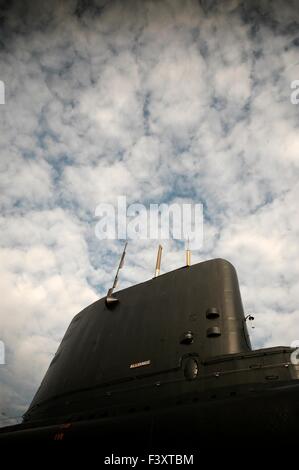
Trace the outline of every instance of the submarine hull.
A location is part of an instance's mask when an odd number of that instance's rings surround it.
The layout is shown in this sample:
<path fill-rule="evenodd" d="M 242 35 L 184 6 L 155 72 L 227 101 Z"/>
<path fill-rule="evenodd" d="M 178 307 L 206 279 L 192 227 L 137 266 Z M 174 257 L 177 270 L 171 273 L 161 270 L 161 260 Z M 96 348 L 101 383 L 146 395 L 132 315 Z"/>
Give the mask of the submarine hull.
<path fill-rule="evenodd" d="M 256 439 L 260 442 L 290 440 L 295 436 L 299 412 L 299 366 L 292 359 L 295 350 L 287 347 L 280 347 L 252 350 L 249 338 L 235 269 L 228 261 L 216 259 L 179 269 L 138 285 L 115 293 L 115 301 L 110 304 L 104 298 L 91 305 L 74 317 L 24 418 L 20 425 L 0 430 L 0 441 L 58 440 L 63 441 L 86 440 L 99 442 L 101 453 L 120 450 L 151 451 L 157 449 L 201 451 L 215 443 L 219 445 L 232 440 Z"/>
<path fill-rule="evenodd" d="M 299 381 L 295 384 L 285 384 L 273 388 L 249 394 L 240 392 L 240 396 L 236 396 L 232 399 L 228 397 L 219 399 L 215 398 L 201 403 L 180 403 L 173 407 L 152 411 L 145 411 L 120 417 L 109 417 L 102 419 L 94 419 L 48 426 L 37 426 L 33 428 L 22 428 L 22 425 L 2 430 L 0 434 L 0 443 L 8 443 L 38 441 L 81 441 L 97 443 L 98 450 L 103 455 L 113 452 L 132 452 L 139 455 L 148 452 L 203 452 L 216 444 L 220 446 L 253 438 L 256 446 L 268 443 L 295 442 L 297 434 L 299 410 Z"/>

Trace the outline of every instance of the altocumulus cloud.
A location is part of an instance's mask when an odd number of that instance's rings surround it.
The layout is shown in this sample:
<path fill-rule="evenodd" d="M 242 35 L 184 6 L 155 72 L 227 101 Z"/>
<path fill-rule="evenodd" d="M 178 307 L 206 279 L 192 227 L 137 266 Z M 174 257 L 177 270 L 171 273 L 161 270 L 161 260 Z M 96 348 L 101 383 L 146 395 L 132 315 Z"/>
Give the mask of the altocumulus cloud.
<path fill-rule="evenodd" d="M 1 131 L 0 135 L 1 163 L 0 339 L 6 343 L 6 366 L 0 365 L 0 412 L 8 416 L 19 416 L 25 411 L 73 315 L 103 294 L 108 286 L 121 247 L 119 242 L 99 242 L 94 236 L 96 204 L 116 201 L 117 195 L 126 195 L 128 202 L 155 203 L 181 201 L 203 202 L 205 215 L 203 250 L 193 255 L 194 262 L 217 256 L 228 258 L 238 269 L 245 309 L 256 314 L 256 327 L 251 336 L 256 347 L 290 343 L 299 337 L 299 221 L 297 208 L 299 196 L 299 108 L 290 102 L 291 82 L 299 78 L 299 2 L 267 1 L 160 0 L 28 1 L 1 2 L 0 78 L 5 84 L 6 104 L 0 107 Z M 122 273 L 122 287 L 152 276 L 152 262 L 156 243 L 138 241 L 129 247 L 127 267 Z M 174 269 L 183 263 L 179 245 L 165 242 L 164 270 Z"/>

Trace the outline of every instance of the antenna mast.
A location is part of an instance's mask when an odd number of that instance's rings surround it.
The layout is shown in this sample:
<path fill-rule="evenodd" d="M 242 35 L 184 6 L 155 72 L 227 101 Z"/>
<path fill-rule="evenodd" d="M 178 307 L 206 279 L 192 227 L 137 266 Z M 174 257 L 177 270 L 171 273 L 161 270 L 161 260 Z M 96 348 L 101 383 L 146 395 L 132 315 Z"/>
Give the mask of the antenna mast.
<path fill-rule="evenodd" d="M 189 243 L 189 236 L 188 238 L 187 244 L 186 257 L 186 266 L 191 266 L 191 253 Z"/>
<path fill-rule="evenodd" d="M 160 245 L 159 244 L 158 250 L 156 263 L 155 272 L 155 276 L 153 277 L 158 277 L 160 273 L 161 261 L 162 251 L 163 247 Z"/>
<path fill-rule="evenodd" d="M 118 267 L 114 280 L 112 287 L 108 290 L 106 298 L 106 304 L 107 306 L 111 306 L 117 303 L 118 303 L 119 300 L 113 296 L 113 292 L 117 285 L 118 281 L 119 270 L 123 267 L 126 253 L 126 248 L 128 243 L 126 242 Z"/>

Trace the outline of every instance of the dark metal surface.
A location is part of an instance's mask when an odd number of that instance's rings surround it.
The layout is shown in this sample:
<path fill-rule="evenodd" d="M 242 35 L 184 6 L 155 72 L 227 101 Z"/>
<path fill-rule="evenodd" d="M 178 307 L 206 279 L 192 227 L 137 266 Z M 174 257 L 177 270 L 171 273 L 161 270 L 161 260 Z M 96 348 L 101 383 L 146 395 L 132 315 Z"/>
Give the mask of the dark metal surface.
<path fill-rule="evenodd" d="M 11 439 L 40 438 L 59 440 L 56 435 L 62 432 L 64 438 L 70 439 L 82 434 L 114 440 L 124 432 L 133 439 L 143 439 L 149 445 L 159 445 L 159 439 L 171 439 L 172 434 L 181 435 L 182 442 L 191 443 L 194 435 L 207 437 L 219 433 L 234 433 L 241 425 L 248 433 L 255 432 L 254 422 L 258 413 L 260 421 L 259 429 L 269 433 L 287 432 L 294 426 L 298 412 L 298 367 L 290 363 L 291 349 L 282 347 L 251 351 L 235 269 L 228 261 L 216 259 L 174 271 L 127 289 L 117 292 L 118 303 L 109 309 L 104 299 L 99 300 L 79 313 L 73 320 L 21 425 L 1 432 L 0 436 Z"/>

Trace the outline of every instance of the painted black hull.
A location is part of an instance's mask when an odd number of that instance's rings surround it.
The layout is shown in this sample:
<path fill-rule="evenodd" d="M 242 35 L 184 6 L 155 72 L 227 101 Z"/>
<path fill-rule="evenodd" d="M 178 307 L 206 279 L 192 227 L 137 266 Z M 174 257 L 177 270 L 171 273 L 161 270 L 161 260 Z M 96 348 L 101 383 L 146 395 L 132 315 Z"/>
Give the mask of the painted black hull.
<path fill-rule="evenodd" d="M 190 452 L 201 452 L 215 445 L 219 447 L 223 444 L 234 443 L 239 441 L 254 440 L 256 446 L 265 445 L 268 441 L 272 445 L 295 441 L 299 416 L 299 384 L 294 382 L 290 385 L 286 384 L 281 386 L 232 398 L 210 400 L 202 403 L 183 403 L 173 407 L 96 420 L 91 420 L 47 426 L 42 426 L 26 428 L 22 425 L 0 430 L 0 445 L 11 442 L 49 441 L 96 441 L 100 452 L 105 455 L 111 452 L 134 452 L 138 454 L 155 451 Z"/>

